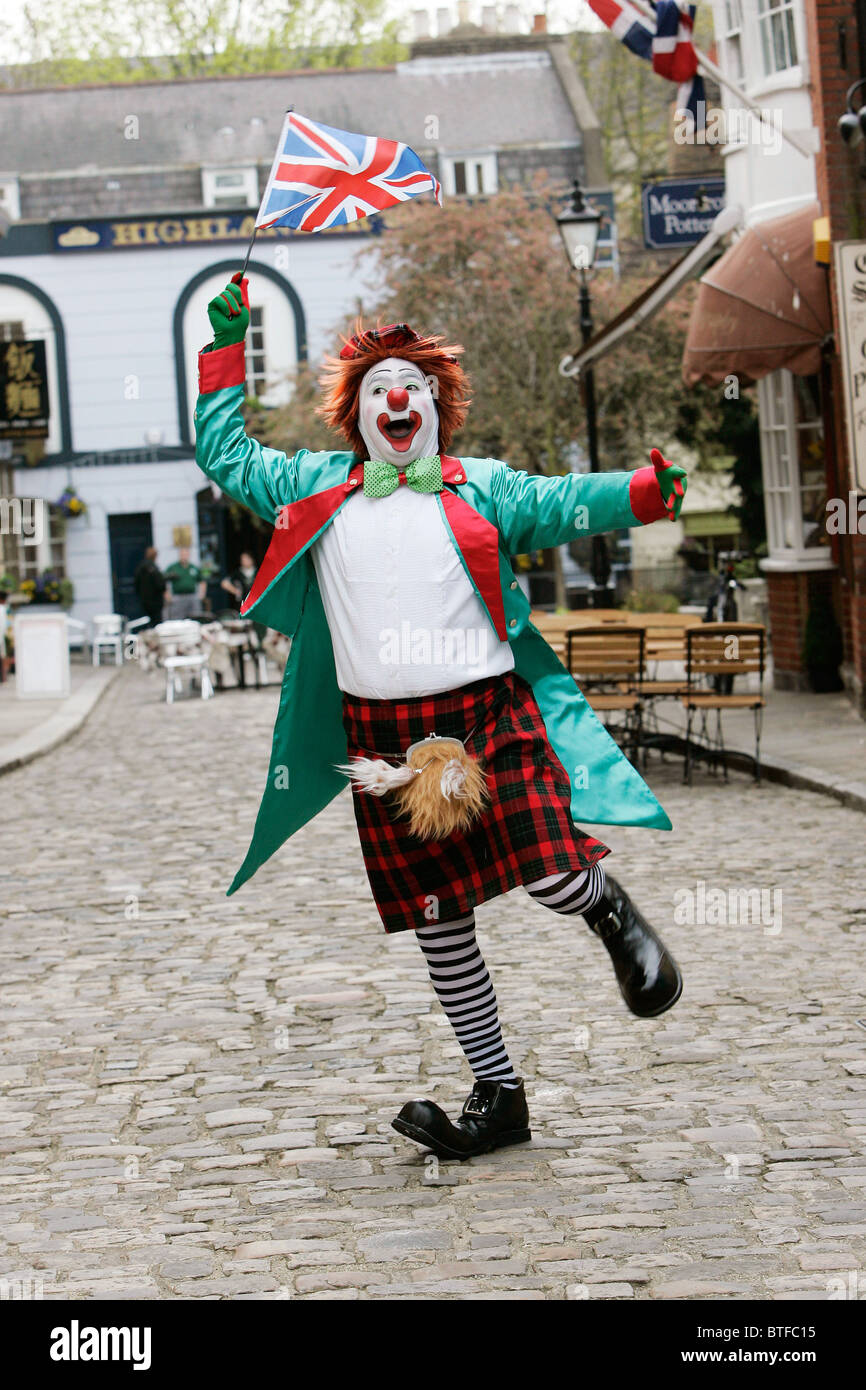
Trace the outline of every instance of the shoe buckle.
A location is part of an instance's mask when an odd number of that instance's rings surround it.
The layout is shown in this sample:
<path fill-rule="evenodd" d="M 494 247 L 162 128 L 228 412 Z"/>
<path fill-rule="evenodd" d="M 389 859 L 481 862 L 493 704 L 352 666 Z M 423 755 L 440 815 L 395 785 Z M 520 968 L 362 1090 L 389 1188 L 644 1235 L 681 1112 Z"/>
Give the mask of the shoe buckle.
<path fill-rule="evenodd" d="M 473 1091 L 466 1103 L 463 1110 L 464 1115 L 483 1117 L 489 1112 L 492 1104 L 492 1098 L 483 1096 Z"/>
<path fill-rule="evenodd" d="M 594 930 L 603 941 L 613 935 L 622 928 L 622 920 L 617 911 L 613 910 L 595 924 Z"/>

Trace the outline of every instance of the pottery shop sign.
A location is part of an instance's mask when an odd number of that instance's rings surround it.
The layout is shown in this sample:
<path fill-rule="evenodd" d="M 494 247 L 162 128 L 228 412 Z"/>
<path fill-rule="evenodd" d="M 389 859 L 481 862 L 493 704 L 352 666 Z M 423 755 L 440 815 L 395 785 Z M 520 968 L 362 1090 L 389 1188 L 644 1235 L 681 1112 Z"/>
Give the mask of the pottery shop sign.
<path fill-rule="evenodd" d="M 848 446 L 855 486 L 860 492 L 866 492 L 866 242 L 836 242 L 834 249 L 840 325 L 840 352 L 844 385 Z"/>

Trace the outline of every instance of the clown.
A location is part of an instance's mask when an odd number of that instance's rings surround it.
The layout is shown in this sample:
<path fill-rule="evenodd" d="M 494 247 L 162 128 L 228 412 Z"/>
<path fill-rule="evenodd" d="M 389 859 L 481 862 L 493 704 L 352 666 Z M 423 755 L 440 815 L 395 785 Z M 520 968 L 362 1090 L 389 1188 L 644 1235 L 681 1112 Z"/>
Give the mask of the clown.
<path fill-rule="evenodd" d="M 678 967 L 651 926 L 601 864 L 608 847 L 579 828 L 581 822 L 672 828 L 664 810 L 592 712 L 575 683 L 530 621 L 529 603 L 514 577 L 509 557 L 591 534 L 652 523 L 679 514 L 686 475 L 653 450 L 653 465 L 632 472 L 539 477 L 492 459 L 455 458 L 445 451 L 468 413 L 467 381 L 454 348 L 401 324 L 357 332 L 326 365 L 321 414 L 347 442 L 347 451 L 285 455 L 248 438 L 243 427 L 244 339 L 249 320 L 246 281 L 237 277 L 208 307 L 214 340 L 200 355 L 200 394 L 196 411 L 198 463 L 224 492 L 275 526 L 271 546 L 241 611 L 292 637 L 266 787 L 249 851 L 229 891 L 234 892 L 290 836 L 351 781 L 355 816 L 372 893 L 386 932 L 413 930 L 426 959 L 433 986 L 475 1077 L 471 1093 L 455 1122 L 430 1100 L 407 1102 L 392 1123 L 399 1132 L 444 1156 L 461 1159 L 531 1138 L 524 1083 L 515 1071 L 501 1034 L 494 990 L 476 939 L 474 908 L 521 884 L 537 902 L 566 917 L 581 915 L 608 949 L 624 1001 L 639 1018 L 655 1017 L 674 1005 L 683 989 Z"/>

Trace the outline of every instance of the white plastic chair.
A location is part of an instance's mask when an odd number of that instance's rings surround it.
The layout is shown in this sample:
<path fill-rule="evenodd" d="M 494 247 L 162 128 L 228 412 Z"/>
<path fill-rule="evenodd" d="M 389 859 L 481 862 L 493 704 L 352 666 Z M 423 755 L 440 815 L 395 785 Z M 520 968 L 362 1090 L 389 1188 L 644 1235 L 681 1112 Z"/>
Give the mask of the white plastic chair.
<path fill-rule="evenodd" d="M 138 630 L 149 623 L 149 618 L 145 616 L 134 620 L 125 620 L 123 631 L 123 644 L 125 657 L 130 660 L 138 660 L 140 653 L 140 647 Z"/>
<path fill-rule="evenodd" d="M 87 625 L 84 621 L 75 619 L 67 616 L 68 645 L 70 650 L 79 650 L 84 654 L 88 645 L 87 632 Z"/>
<path fill-rule="evenodd" d="M 122 614 L 110 614 L 94 615 L 92 622 L 93 626 L 92 647 L 92 662 L 94 666 L 99 666 L 102 648 L 113 650 L 116 665 L 121 665 L 123 661 L 123 628 L 124 620 Z"/>
<path fill-rule="evenodd" d="M 183 689 L 182 673 L 189 670 L 191 681 L 198 677 L 202 700 L 212 698 L 214 691 L 208 668 L 208 654 L 205 649 L 200 625 L 192 620 L 169 620 L 156 626 L 154 630 L 160 645 L 160 659 L 166 673 L 165 703 L 173 703 L 177 694 L 181 694 Z"/>

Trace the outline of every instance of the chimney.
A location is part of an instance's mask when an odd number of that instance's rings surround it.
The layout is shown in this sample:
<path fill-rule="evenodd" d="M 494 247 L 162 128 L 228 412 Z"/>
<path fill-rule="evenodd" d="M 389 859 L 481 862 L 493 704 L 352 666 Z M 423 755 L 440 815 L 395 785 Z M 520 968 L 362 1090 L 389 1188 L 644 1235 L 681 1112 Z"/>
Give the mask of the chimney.
<path fill-rule="evenodd" d="M 520 9 L 517 4 L 509 4 L 505 6 L 504 21 L 504 32 L 512 34 L 520 33 L 521 28 L 521 20 Z"/>
<path fill-rule="evenodd" d="M 498 31 L 497 10 L 496 5 L 483 5 L 481 12 L 481 25 L 484 31 L 488 33 L 493 34 Z"/>
<path fill-rule="evenodd" d="M 458 0 L 458 24 L 465 25 L 469 23 L 470 14 L 469 16 L 470 9 L 469 0 Z"/>
<path fill-rule="evenodd" d="M 535 14 L 533 18 L 533 25 L 532 32 L 536 34 L 545 34 L 547 29 L 546 14 Z"/>
<path fill-rule="evenodd" d="M 427 10 L 417 9 L 412 12 L 413 24 L 414 40 L 422 40 L 430 37 L 430 16 Z"/>
<path fill-rule="evenodd" d="M 438 7 L 436 12 L 437 22 L 437 33 L 439 37 L 447 36 L 451 30 L 452 26 L 452 21 L 450 7 Z"/>

